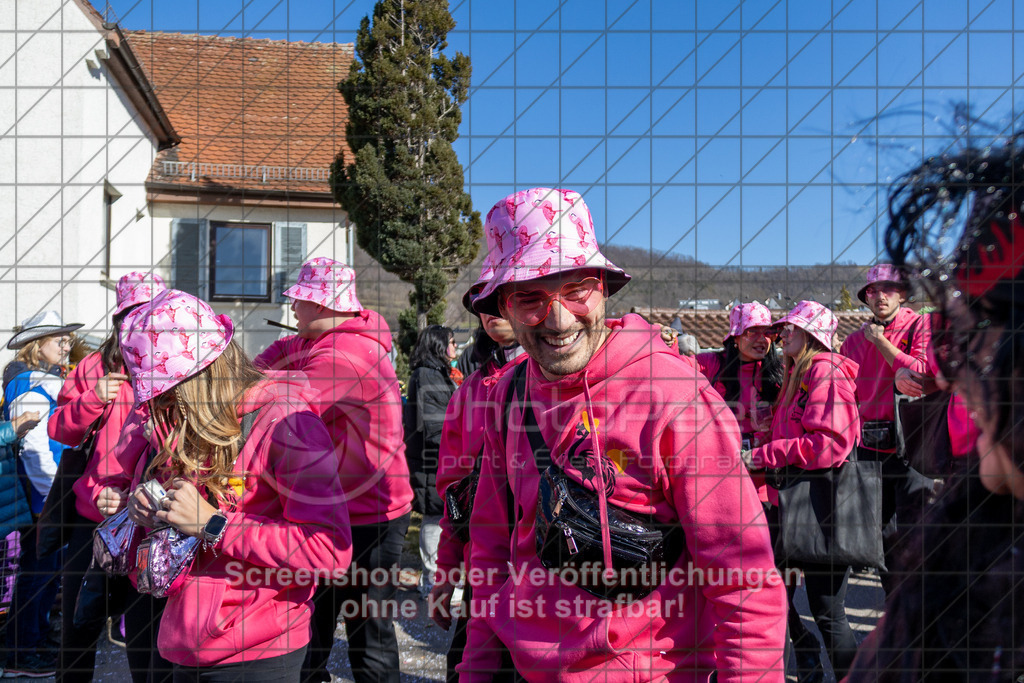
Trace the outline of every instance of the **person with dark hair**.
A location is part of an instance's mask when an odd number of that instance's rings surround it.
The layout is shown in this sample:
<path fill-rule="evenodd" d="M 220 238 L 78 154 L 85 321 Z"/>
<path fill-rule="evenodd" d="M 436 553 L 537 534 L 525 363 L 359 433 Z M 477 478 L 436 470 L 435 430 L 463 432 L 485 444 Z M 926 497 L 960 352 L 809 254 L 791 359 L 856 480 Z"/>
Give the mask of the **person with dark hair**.
<path fill-rule="evenodd" d="M 49 438 L 46 427 L 57 406 L 57 399 L 63 382 L 67 354 L 71 347 L 70 333 L 83 326 L 79 324 L 64 324 L 58 311 L 45 311 L 28 318 L 7 344 L 8 349 L 17 351 L 16 357 L 4 368 L 4 420 L 12 420 L 27 412 L 38 413 L 40 422 L 22 437 L 17 466 L 19 477 L 25 485 L 33 518 L 39 515 L 53 482 L 64 445 Z M 7 658 L 6 677 L 24 676 L 37 677 L 54 675 L 56 661 L 55 644 L 50 644 L 50 613 L 57 595 L 60 553 L 55 551 L 39 558 L 36 551 L 38 525 L 34 523 L 21 529 L 18 566 L 6 628 Z"/>
<path fill-rule="evenodd" d="M 912 526 L 917 523 L 933 487 L 933 481 L 912 468 L 898 450 L 895 416 L 895 379 L 899 371 L 908 370 L 920 373 L 926 371 L 926 351 L 930 334 L 926 319 L 904 305 L 908 295 L 907 284 L 892 264 L 880 263 L 867 270 L 865 285 L 858 292 L 858 297 L 872 312 L 872 319 L 844 340 L 839 352 L 858 363 L 857 392 L 862 421 L 862 429 L 859 453 L 861 459 L 880 460 L 882 468 L 882 523 L 886 526 L 884 536 L 887 564 L 892 564 L 893 555 Z M 898 579 L 891 569 L 880 574 L 885 591 L 891 591 Z"/>
<path fill-rule="evenodd" d="M 937 308 L 938 321 L 932 326 L 931 348 L 943 382 L 951 382 L 978 424 L 977 457 L 967 470 L 951 477 L 898 558 L 904 579 L 887 597 L 885 615 L 859 650 L 849 677 L 849 682 L 948 680 L 994 683 L 1017 681 L 1024 668 L 1024 563 L 1024 354 L 1024 136 L 1019 132 L 1001 146 L 971 147 L 931 157 L 895 181 L 890 190 L 886 246 L 893 263 Z"/>
<path fill-rule="evenodd" d="M 783 364 L 775 345 L 776 329 L 772 327 L 771 312 L 758 301 L 735 306 L 729 314 L 730 329 L 723 341 L 723 351 L 698 353 L 694 358 L 701 372 L 731 408 L 739 423 L 744 449 L 749 450 L 769 440 L 771 425 L 771 406 L 775 403 L 783 382 Z M 763 472 L 753 471 L 751 475 L 763 504 L 769 501 Z"/>
<path fill-rule="evenodd" d="M 422 515 L 419 538 L 419 551 L 423 566 L 418 588 L 424 596 L 432 590 L 437 561 L 437 549 L 441 531 L 440 523 L 444 508 L 443 503 L 436 489 L 438 466 L 438 451 L 448 403 L 457 387 L 450 375 L 451 363 L 455 358 L 456 350 L 453 330 L 439 325 L 431 325 L 421 331 L 410 358 L 411 373 L 407 387 L 407 401 L 403 408 L 403 424 L 405 433 L 406 455 L 414 494 L 413 509 Z"/>
<path fill-rule="evenodd" d="M 501 359 L 517 354 L 520 350 L 510 326 L 507 321 L 497 316 L 473 313 L 479 315 L 480 325 L 475 332 L 473 342 L 463 352 L 458 360 L 457 366 L 466 378 L 484 365 L 496 363 L 503 366 L 506 361 Z"/>
<path fill-rule="evenodd" d="M 132 310 L 166 289 L 163 280 L 153 273 L 130 272 L 119 279 L 116 288 L 116 305 L 111 322 L 111 331 L 98 350 L 84 358 L 69 375 L 58 396 L 58 405 L 48 424 L 49 437 L 68 446 L 77 446 L 94 430 L 96 437 L 84 473 L 74 484 L 75 502 L 74 523 L 64 555 L 61 598 L 61 643 L 58 656 L 57 681 L 92 681 L 98 639 L 109 615 L 99 612 L 91 622 L 75 624 L 75 606 L 84 577 L 92 559 L 92 537 L 96 525 L 115 511 L 126 492 L 101 485 L 105 475 L 100 465 L 119 442 L 123 425 L 139 410 L 125 369 L 118 338 L 122 320 Z M 169 672 L 170 665 L 159 658 L 151 662 L 150 653 L 155 652 L 156 632 L 153 617 L 159 618 L 159 611 L 134 620 L 129 619 L 136 628 L 129 629 L 128 658 L 135 680 L 160 680 L 160 670 Z M 133 602 L 152 604 L 152 596 L 138 596 Z M 144 605 L 137 605 L 131 611 L 147 611 Z"/>
<path fill-rule="evenodd" d="M 857 363 L 830 350 L 839 321 L 828 308 L 816 301 L 802 301 L 776 323 L 781 327 L 780 340 L 785 358 L 785 380 L 772 418 L 770 439 L 744 456 L 753 468 L 781 468 L 792 465 L 805 470 L 818 470 L 836 467 L 844 463 L 856 444 L 860 421 L 856 397 Z M 837 679 L 842 678 L 855 654 L 857 643 L 846 614 L 845 599 L 850 568 L 834 564 L 804 563 L 797 566 L 780 556 L 777 561 L 785 566 L 802 570 L 809 603 Z M 789 630 L 801 683 L 823 681 L 824 671 L 817 639 L 804 625 L 793 604 L 794 584 L 786 584 L 789 595 Z M 778 490 L 768 486 L 769 499 L 773 507 L 778 505 Z M 776 506 L 774 512 L 774 523 L 778 518 Z"/>

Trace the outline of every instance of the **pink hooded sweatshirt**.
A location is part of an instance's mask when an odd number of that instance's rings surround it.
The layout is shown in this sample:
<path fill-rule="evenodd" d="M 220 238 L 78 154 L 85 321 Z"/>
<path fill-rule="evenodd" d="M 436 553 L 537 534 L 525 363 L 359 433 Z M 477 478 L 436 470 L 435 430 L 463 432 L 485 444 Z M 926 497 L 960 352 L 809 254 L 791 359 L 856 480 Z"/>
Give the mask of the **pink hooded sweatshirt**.
<path fill-rule="evenodd" d="M 767 441 L 770 435 L 770 423 L 771 409 L 770 405 L 758 406 L 765 401 L 761 400 L 759 371 L 762 364 L 758 361 L 741 363 L 738 375 L 740 387 L 740 397 L 733 410 L 738 422 L 741 434 L 754 434 L 752 446 L 757 446 Z M 711 383 L 720 370 L 722 362 L 721 352 L 705 352 L 696 355 L 695 360 L 702 375 Z M 763 472 L 755 471 L 750 473 L 761 501 L 768 502 L 767 486 Z M 726 386 L 720 382 L 711 385 L 721 396 L 725 396 Z M 754 415 L 760 416 L 764 426 L 760 430 L 754 426 Z"/>
<path fill-rule="evenodd" d="M 909 308 L 901 307 L 894 319 L 885 329 L 883 336 L 901 351 L 890 367 L 880 352 L 866 337 L 863 329 L 854 332 L 844 340 L 840 352 L 858 364 L 860 369 L 857 378 L 857 393 L 860 403 L 860 414 L 863 421 L 894 420 L 894 397 L 895 375 L 900 368 L 905 367 L 916 372 L 926 372 L 926 352 L 930 339 L 930 331 L 927 325 L 921 322 L 925 319 Z"/>
<path fill-rule="evenodd" d="M 340 454 L 339 462 L 344 466 L 339 473 L 348 501 L 351 523 L 355 526 L 375 524 L 395 519 L 411 511 L 413 494 L 405 454 L 402 421 L 402 402 L 398 382 L 388 355 L 393 345 L 387 322 L 374 311 L 364 310 L 312 341 L 293 335 L 275 342 L 255 359 L 256 367 L 301 374 L 312 389 L 319 393 L 319 399 L 310 406 L 323 420 Z"/>
<path fill-rule="evenodd" d="M 317 575 L 343 577 L 351 560 L 351 534 L 344 494 L 337 476 L 338 465 L 332 441 L 321 420 L 287 383 L 270 381 L 253 387 L 239 406 L 239 416 L 259 409 L 259 414 L 233 469 L 246 475 L 232 485 L 239 498 L 234 505 L 220 504 L 228 519 L 225 533 L 215 550 L 199 550 L 189 579 L 179 592 L 168 598 L 158 636 L 159 653 L 167 660 L 180 665 L 205 667 L 264 659 L 286 654 L 306 646 L 310 639 L 310 620 Z M 142 481 L 150 444 L 138 429 L 126 449 L 135 453 L 133 487 Z"/>
<path fill-rule="evenodd" d="M 100 353 L 92 353 L 84 358 L 67 378 L 58 395 L 58 407 L 47 423 L 50 438 L 72 447 L 77 446 L 85 439 L 91 425 L 102 416 L 95 442 L 95 447 L 82 476 L 72 486 L 76 497 L 76 510 L 81 516 L 97 523 L 105 519 L 96 506 L 96 500 L 108 475 L 122 473 L 121 466 L 108 473 L 107 460 L 120 439 L 122 428 L 134 412 L 134 394 L 130 382 L 123 382 L 114 400 L 108 404 L 101 401 L 96 392 L 97 383 L 105 374 Z"/>
<path fill-rule="evenodd" d="M 781 468 L 791 464 L 804 469 L 827 469 L 843 463 L 859 439 L 861 423 L 857 405 L 856 384 L 858 364 L 837 353 L 821 352 L 814 357 L 799 387 L 789 401 L 782 400 L 776 407 L 772 423 L 771 440 L 750 453 L 755 467 Z M 776 504 L 778 500 L 777 490 L 768 487 L 771 503 Z"/>
<path fill-rule="evenodd" d="M 443 501 L 446 488 L 471 474 L 484 446 L 485 433 L 493 413 L 489 401 L 490 388 L 501 374 L 501 368 L 495 368 L 493 363 L 489 362 L 468 376 L 449 401 L 440 445 L 438 470 L 436 480 L 437 491 Z M 461 566 L 469 567 L 468 547 L 452 529 L 446 510 L 440 524 L 442 529 L 438 549 L 436 583 L 444 583 Z M 526 360 L 527 356 L 523 354 L 510 363 L 515 364 Z M 500 425 L 490 424 L 491 429 L 500 428 Z"/>
<path fill-rule="evenodd" d="M 463 681 L 486 680 L 497 666 L 486 640 L 493 631 L 510 651 L 517 669 L 528 681 L 654 680 L 706 681 L 717 668 L 719 681 L 782 681 L 786 596 L 774 560 L 761 504 L 739 458 L 739 431 L 733 414 L 690 364 L 681 360 L 639 316 L 627 315 L 620 321 L 607 321 L 612 333 L 582 372 L 548 382 L 532 359 L 527 361 L 526 385 L 544 439 L 552 448 L 551 457 L 571 478 L 605 494 L 609 505 L 654 517 L 658 522 L 682 524 L 686 548 L 665 582 L 646 598 L 618 607 L 562 580 L 541 565 L 536 553 L 536 511 L 539 476 L 517 403 L 510 410 L 507 447 L 503 430 L 488 430 L 480 483 L 472 518 L 472 601 L 466 659 L 459 668 Z M 511 373 L 507 371 L 493 390 L 489 424 L 501 424 Z M 514 492 L 519 522 L 510 545 L 505 491 L 507 482 Z"/>

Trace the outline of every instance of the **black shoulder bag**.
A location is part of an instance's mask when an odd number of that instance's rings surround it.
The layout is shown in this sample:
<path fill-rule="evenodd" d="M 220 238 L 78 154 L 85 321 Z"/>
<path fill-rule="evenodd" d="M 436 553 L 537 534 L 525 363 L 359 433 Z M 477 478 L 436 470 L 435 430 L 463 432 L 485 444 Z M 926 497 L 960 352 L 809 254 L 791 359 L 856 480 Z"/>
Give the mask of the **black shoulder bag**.
<path fill-rule="evenodd" d="M 856 446 L 845 462 L 834 468 L 806 470 L 793 465 L 766 470 L 767 483 L 778 490 L 779 530 L 775 545 L 776 563 L 797 567 L 806 564 L 885 568 L 882 540 L 881 499 L 881 462 L 876 460 L 858 460 Z"/>
<path fill-rule="evenodd" d="M 549 448 L 541 435 L 533 409 L 523 398 L 525 391 L 525 363 L 516 368 L 513 384 L 523 415 L 525 428 L 541 478 L 538 491 L 536 522 L 537 555 L 544 567 L 561 573 L 563 578 L 598 597 L 618 602 L 630 602 L 644 598 L 663 583 L 667 569 L 675 564 L 686 544 L 680 524 L 661 524 L 609 504 L 607 510 L 614 572 L 610 578 L 604 576 L 602 529 L 597 494 L 568 477 L 559 466 L 551 461 Z"/>

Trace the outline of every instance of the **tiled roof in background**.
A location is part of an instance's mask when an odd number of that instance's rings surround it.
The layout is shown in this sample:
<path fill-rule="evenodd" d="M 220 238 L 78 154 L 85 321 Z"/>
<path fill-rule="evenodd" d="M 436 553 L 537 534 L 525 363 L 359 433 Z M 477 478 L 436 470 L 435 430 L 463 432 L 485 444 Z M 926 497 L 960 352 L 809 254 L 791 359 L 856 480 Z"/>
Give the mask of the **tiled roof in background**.
<path fill-rule="evenodd" d="M 253 190 L 330 194 L 326 172 L 340 149 L 349 155 L 344 133 L 348 110 L 336 84 L 347 77 L 353 58 L 353 44 L 319 43 L 137 31 L 126 32 L 130 47 L 143 67 L 159 101 L 182 140 L 179 145 L 159 152 L 147 182 L 150 189 Z"/>
<path fill-rule="evenodd" d="M 670 325 L 676 317 L 680 318 L 683 332 L 695 335 L 702 349 L 721 348 L 725 337 L 729 330 L 729 310 L 686 310 L 663 308 L 637 308 L 631 310 L 652 323 Z M 835 312 L 839 322 L 837 333 L 837 343 L 841 343 L 847 336 L 858 329 L 871 318 L 871 312 L 852 311 Z"/>

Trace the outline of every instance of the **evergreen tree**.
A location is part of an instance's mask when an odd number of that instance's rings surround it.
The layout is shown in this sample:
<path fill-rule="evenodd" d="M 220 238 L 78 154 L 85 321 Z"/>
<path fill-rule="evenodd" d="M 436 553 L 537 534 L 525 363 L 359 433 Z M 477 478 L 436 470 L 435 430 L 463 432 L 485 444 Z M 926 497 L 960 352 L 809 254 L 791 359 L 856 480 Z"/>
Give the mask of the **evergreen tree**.
<path fill-rule="evenodd" d="M 348 78 L 338 86 L 348 106 L 347 140 L 354 158 L 339 154 L 331 169 L 332 192 L 357 226 L 357 243 L 380 263 L 382 267 L 415 287 L 409 298 L 413 307 L 400 316 L 399 346 L 409 352 L 419 330 L 430 324 L 444 324 L 445 294 L 461 269 L 474 259 L 482 234 L 480 217 L 464 188 L 463 170 L 451 145 L 457 138 L 462 105 L 467 98 L 471 72 L 470 58 L 458 52 L 452 59 L 443 54 L 447 33 L 455 27 L 446 0 L 380 0 L 374 7 L 373 18 L 363 17 L 356 41 L 356 57 Z"/>
<path fill-rule="evenodd" d="M 839 303 L 838 310 L 843 311 L 852 311 L 857 309 L 849 290 L 844 283 L 840 291 Z"/>

